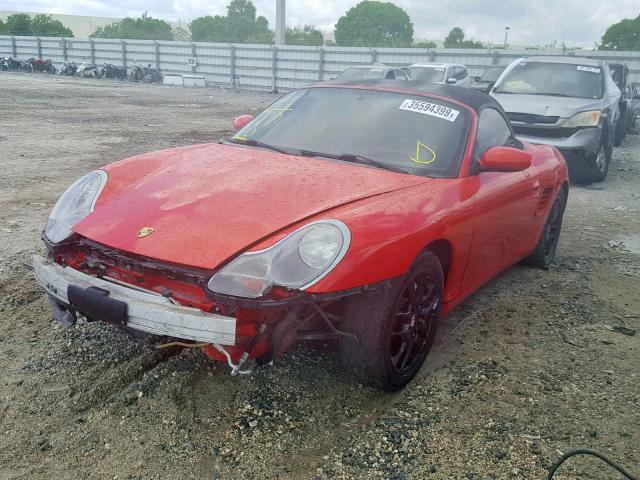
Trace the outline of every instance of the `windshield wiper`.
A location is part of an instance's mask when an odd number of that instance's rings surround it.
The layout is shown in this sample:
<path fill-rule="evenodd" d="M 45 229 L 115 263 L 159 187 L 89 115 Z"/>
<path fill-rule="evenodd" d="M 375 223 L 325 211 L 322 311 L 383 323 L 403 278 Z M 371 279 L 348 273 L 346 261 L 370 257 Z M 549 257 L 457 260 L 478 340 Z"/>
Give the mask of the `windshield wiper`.
<path fill-rule="evenodd" d="M 300 150 L 297 154 L 305 156 L 313 156 L 330 158 L 340 160 L 367 165 L 400 173 L 407 173 L 407 170 L 396 167 L 387 164 L 361 155 L 348 153 L 336 154 L 318 152 L 307 150 Z"/>
<path fill-rule="evenodd" d="M 531 93 L 531 95 L 549 96 L 564 97 L 573 98 L 573 96 L 571 95 L 559 93 L 551 93 L 538 92 L 534 93 Z"/>
<path fill-rule="evenodd" d="M 296 155 L 300 153 L 297 150 L 293 149 L 288 149 L 281 147 L 276 146 L 262 142 L 258 140 L 250 139 L 228 138 L 224 138 L 223 141 L 224 143 L 228 143 L 248 146 L 269 149 L 281 153 L 291 155 Z"/>
<path fill-rule="evenodd" d="M 383 169 L 401 173 L 407 173 L 407 171 L 398 167 L 391 166 L 382 162 L 360 155 L 347 153 L 339 154 L 335 154 L 305 150 L 289 149 L 268 144 L 255 139 L 224 138 L 221 142 L 269 149 L 281 153 L 291 155 L 298 155 L 312 157 L 324 157 L 372 166 Z"/>

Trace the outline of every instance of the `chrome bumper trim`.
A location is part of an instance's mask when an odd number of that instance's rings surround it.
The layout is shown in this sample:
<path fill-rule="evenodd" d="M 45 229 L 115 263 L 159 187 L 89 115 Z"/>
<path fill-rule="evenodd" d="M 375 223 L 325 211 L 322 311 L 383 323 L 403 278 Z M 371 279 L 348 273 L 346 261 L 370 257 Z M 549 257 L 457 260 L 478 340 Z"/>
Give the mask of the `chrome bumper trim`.
<path fill-rule="evenodd" d="M 63 267 L 36 254 L 33 258 L 33 269 L 36 281 L 48 294 L 63 303 L 68 305 L 67 289 L 70 284 L 85 288 L 93 286 L 109 291 L 109 297 L 128 303 L 127 327 L 156 335 L 163 335 L 200 342 L 217 343 L 223 345 L 235 345 L 236 319 L 216 314 L 206 313 L 198 309 L 173 304 L 167 298 L 153 292 L 142 291 L 85 274 L 69 267 Z"/>

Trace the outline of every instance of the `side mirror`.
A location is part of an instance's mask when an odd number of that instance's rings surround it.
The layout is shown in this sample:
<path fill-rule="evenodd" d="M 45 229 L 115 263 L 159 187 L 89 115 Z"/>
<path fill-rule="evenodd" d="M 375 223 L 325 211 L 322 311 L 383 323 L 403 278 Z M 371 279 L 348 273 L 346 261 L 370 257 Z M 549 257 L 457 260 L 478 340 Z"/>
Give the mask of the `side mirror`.
<path fill-rule="evenodd" d="M 250 122 L 255 118 L 251 115 L 243 115 L 236 117 L 233 122 L 233 125 L 236 130 L 239 130 L 243 128 Z"/>
<path fill-rule="evenodd" d="M 480 170 L 487 172 L 515 172 L 522 171 L 530 167 L 532 160 L 531 154 L 525 151 L 510 147 L 499 146 L 491 148 L 484 152 L 479 162 Z"/>
<path fill-rule="evenodd" d="M 446 80 L 446 84 L 450 85 L 454 85 L 458 82 L 457 81 L 454 77 L 451 77 Z"/>

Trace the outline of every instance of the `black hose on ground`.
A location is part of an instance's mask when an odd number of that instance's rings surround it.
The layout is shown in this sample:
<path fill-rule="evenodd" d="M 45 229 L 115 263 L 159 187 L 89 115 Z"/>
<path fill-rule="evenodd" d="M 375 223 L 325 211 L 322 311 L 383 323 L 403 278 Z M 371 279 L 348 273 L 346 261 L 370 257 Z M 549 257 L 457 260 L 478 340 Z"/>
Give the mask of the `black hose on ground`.
<path fill-rule="evenodd" d="M 577 449 L 575 450 L 571 450 L 560 457 L 551 468 L 547 477 L 547 480 L 552 480 L 557 470 L 565 461 L 574 456 L 581 455 L 590 455 L 602 460 L 629 480 L 639 480 L 637 476 L 632 475 L 621 466 L 604 455 L 598 452 L 586 449 Z"/>

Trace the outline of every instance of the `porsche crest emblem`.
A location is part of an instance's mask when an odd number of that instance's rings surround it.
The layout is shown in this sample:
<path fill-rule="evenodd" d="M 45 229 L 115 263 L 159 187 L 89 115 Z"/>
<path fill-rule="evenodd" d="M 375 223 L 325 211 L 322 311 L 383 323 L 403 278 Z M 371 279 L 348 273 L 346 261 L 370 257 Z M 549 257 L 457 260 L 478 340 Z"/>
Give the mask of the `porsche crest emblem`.
<path fill-rule="evenodd" d="M 155 231 L 154 228 L 150 227 L 142 227 L 137 233 L 137 237 L 139 238 L 143 238 L 148 236 L 154 232 Z"/>

